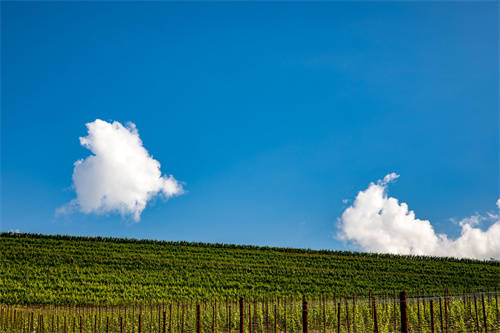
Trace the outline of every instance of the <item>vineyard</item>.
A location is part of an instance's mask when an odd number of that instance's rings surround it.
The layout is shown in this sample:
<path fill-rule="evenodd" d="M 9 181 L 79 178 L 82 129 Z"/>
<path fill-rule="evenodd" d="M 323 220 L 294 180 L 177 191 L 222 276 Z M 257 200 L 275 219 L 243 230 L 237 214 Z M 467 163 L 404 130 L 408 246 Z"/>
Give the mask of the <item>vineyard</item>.
<path fill-rule="evenodd" d="M 295 297 L 325 295 L 350 298 L 354 295 L 364 297 L 370 294 L 378 296 L 403 290 L 413 295 L 441 295 L 445 289 L 455 296 L 470 291 L 494 291 L 500 287 L 500 261 L 461 260 L 448 258 L 418 257 L 369 254 L 350 252 L 305 250 L 281 248 L 141 240 L 3 233 L 0 238 L 0 304 L 21 305 L 99 305 L 103 306 L 157 303 L 171 301 L 211 300 L 223 297 L 235 298 L 239 297 L 267 299 L 286 296 Z"/>
<path fill-rule="evenodd" d="M 95 332 L 151 332 L 246 332 L 250 333 L 265 332 L 412 332 L 494 332 L 500 329 L 499 320 L 498 295 L 496 293 L 464 294 L 457 296 L 444 295 L 440 297 L 418 296 L 406 299 L 406 295 L 362 298 L 336 298 L 335 296 L 305 297 L 301 300 L 291 297 L 284 297 L 261 300 L 253 299 L 213 299 L 209 301 L 196 301 L 169 302 L 123 306 L 87 306 L 83 307 L 51 306 L 30 307 L 22 306 L 0 306 L 0 332 Z"/>

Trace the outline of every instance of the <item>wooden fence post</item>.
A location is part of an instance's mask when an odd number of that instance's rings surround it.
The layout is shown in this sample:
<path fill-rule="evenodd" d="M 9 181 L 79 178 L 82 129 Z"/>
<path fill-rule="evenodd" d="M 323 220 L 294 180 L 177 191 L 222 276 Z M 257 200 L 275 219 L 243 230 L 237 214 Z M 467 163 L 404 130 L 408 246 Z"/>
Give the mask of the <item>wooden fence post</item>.
<path fill-rule="evenodd" d="M 500 317 L 499 315 L 498 298 L 498 289 L 495 289 L 495 300 L 496 316 L 496 317 L 498 321 Z"/>
<path fill-rule="evenodd" d="M 443 316 L 442 301 L 441 297 L 439 297 L 439 306 L 440 324 L 441 332 L 444 332 L 443 320 Z"/>
<path fill-rule="evenodd" d="M 338 305 L 337 318 L 337 333 L 340 333 L 341 325 L 341 304 L 339 301 Z"/>
<path fill-rule="evenodd" d="M 421 321 L 420 304 L 420 296 L 417 296 L 417 317 L 418 327 L 418 331 L 422 330 L 421 329 Z"/>
<path fill-rule="evenodd" d="M 374 329 L 374 333 L 379 333 L 378 321 L 377 314 L 376 303 L 376 299 L 377 298 L 373 297 L 373 313 Z"/>
<path fill-rule="evenodd" d="M 345 303 L 344 303 L 345 305 L 346 317 L 347 330 L 347 333 L 350 333 L 350 327 L 349 312 L 349 308 L 347 298 L 344 299 Z"/>
<path fill-rule="evenodd" d="M 274 333 L 277 333 L 277 306 L 278 305 L 274 304 Z"/>
<path fill-rule="evenodd" d="M 326 302 L 327 300 L 325 296 L 323 296 L 322 308 L 323 314 L 323 333 L 326 333 Z"/>
<path fill-rule="evenodd" d="M 240 327 L 239 331 L 240 333 L 244 333 L 244 301 L 243 297 L 240 297 L 239 303 L 240 317 Z"/>
<path fill-rule="evenodd" d="M 265 305 L 265 332 L 269 332 L 269 306 L 268 301 L 266 298 Z"/>
<path fill-rule="evenodd" d="M 252 305 L 248 304 L 248 332 L 251 333 L 252 333 L 252 317 L 251 306 Z"/>
<path fill-rule="evenodd" d="M 123 320 L 121 316 L 119 318 L 120 329 L 120 333 L 123 333 Z"/>
<path fill-rule="evenodd" d="M 172 332 L 172 304 L 170 301 L 169 306 L 169 324 L 168 328 L 169 332 Z M 166 319 L 165 316 L 164 319 Z"/>
<path fill-rule="evenodd" d="M 408 323 L 407 306 L 407 302 L 406 293 L 407 292 L 404 291 L 400 292 L 400 302 L 401 322 L 401 333 L 408 333 Z"/>
<path fill-rule="evenodd" d="M 142 314 L 140 311 L 138 318 L 139 321 L 138 326 L 139 333 L 142 333 Z"/>
<path fill-rule="evenodd" d="M 356 332 L 356 297 L 354 294 L 353 299 L 353 312 L 352 316 L 353 318 L 352 317 L 353 328 L 353 332 Z"/>
<path fill-rule="evenodd" d="M 181 323 L 181 333 L 184 333 L 185 321 L 185 314 L 187 303 L 185 305 L 183 302 L 182 306 L 182 310 Z"/>
<path fill-rule="evenodd" d="M 106 333 L 109 333 L 109 318 L 107 315 L 106 320 Z"/>
<path fill-rule="evenodd" d="M 430 303 L 430 321 L 431 329 L 431 333 L 433 333 L 435 332 L 434 325 L 434 312 L 433 301 L 431 298 Z"/>
<path fill-rule="evenodd" d="M 197 303 L 196 306 L 196 331 L 197 333 L 201 333 L 201 311 L 199 303 Z"/>
<path fill-rule="evenodd" d="M 482 296 L 482 301 L 483 317 L 484 327 L 484 331 L 487 332 L 487 318 L 486 309 L 485 305 L 484 294 L 480 295 Z"/>
<path fill-rule="evenodd" d="M 446 290 L 445 293 L 444 300 L 445 318 L 445 332 L 448 333 L 449 322 L 448 317 L 448 295 Z"/>
<path fill-rule="evenodd" d="M 230 333 L 231 331 L 231 327 L 232 329 L 231 324 L 232 326 L 231 313 L 231 304 L 229 304 L 228 309 L 229 312 L 228 313 L 229 317 L 228 315 L 228 327 Z"/>
<path fill-rule="evenodd" d="M 284 310 L 284 333 L 288 332 L 287 331 L 287 316 L 286 307 L 287 301 L 286 303 L 286 298 L 285 296 L 283 304 Z"/>
<path fill-rule="evenodd" d="M 258 299 L 254 298 L 253 307 L 253 315 L 252 319 L 253 327 L 253 332 L 256 332 L 258 328 L 258 317 L 257 304 L 257 300 Z"/>
<path fill-rule="evenodd" d="M 303 295 L 302 304 L 302 313 L 303 329 L 303 333 L 309 333 L 308 318 L 308 303 L 307 303 L 305 295 Z"/>
<path fill-rule="evenodd" d="M 214 303 L 212 305 L 212 333 L 215 333 L 215 329 L 216 315 L 216 301 L 214 301 Z"/>
<path fill-rule="evenodd" d="M 163 311 L 163 333 L 166 333 L 166 311 Z"/>
<path fill-rule="evenodd" d="M 473 295 L 474 301 L 475 315 L 475 319 L 476 327 L 479 332 L 480 329 L 480 325 L 478 317 L 477 300 L 475 292 Z"/>
<path fill-rule="evenodd" d="M 162 332 L 161 329 L 161 307 L 159 303 L 157 304 L 156 305 L 156 309 L 158 313 L 158 330 L 156 331 L 161 332 Z"/>

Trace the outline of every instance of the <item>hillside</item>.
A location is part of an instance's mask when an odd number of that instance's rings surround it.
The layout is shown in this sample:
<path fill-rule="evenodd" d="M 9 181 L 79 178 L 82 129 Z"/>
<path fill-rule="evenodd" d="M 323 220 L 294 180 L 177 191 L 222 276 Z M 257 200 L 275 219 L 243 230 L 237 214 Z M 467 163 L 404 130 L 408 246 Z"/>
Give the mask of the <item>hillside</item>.
<path fill-rule="evenodd" d="M 500 286 L 500 263 L 496 261 L 482 261 L 441 258 L 383 255 L 348 252 L 310 250 L 180 242 L 169 242 L 144 240 L 1 233 L 0 238 L 0 303 L 35 304 L 114 304 L 184 297 L 203 297 L 248 295 L 257 296 L 312 294 L 341 294 L 345 295 L 374 293 L 381 294 L 395 290 L 405 290 L 409 292 L 424 292 L 442 291 L 446 288 L 453 292 L 468 290 L 494 290 Z"/>

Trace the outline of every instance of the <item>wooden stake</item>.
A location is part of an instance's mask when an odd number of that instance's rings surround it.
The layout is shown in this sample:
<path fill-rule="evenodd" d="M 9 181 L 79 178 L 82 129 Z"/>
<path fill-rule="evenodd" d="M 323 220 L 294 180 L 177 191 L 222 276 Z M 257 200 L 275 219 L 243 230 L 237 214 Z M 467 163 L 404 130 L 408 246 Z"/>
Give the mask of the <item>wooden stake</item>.
<path fill-rule="evenodd" d="M 487 332 L 487 317 L 485 305 L 484 294 L 481 295 L 482 299 L 482 303 L 483 315 L 484 328 L 484 331 Z"/>
<path fill-rule="evenodd" d="M 338 305 L 337 318 L 337 333 L 340 333 L 341 325 L 341 304 L 339 301 Z"/>
<path fill-rule="evenodd" d="M 326 299 L 327 298 L 323 297 L 323 303 L 322 301 L 323 309 L 322 307 L 323 313 L 323 333 L 326 333 Z"/>
<path fill-rule="evenodd" d="M 431 329 L 431 333 L 433 333 L 435 332 L 434 325 L 434 312 L 433 301 L 431 298 L 430 303 L 430 321 Z"/>
<path fill-rule="evenodd" d="M 286 298 L 285 296 L 283 304 L 284 308 L 284 333 L 288 332 L 287 331 L 287 320 L 286 303 Z"/>
<path fill-rule="evenodd" d="M 172 304 L 170 301 L 169 306 L 169 332 L 172 332 Z M 164 320 L 166 319 L 164 316 Z"/>
<path fill-rule="evenodd" d="M 302 301 L 302 315 L 303 329 L 303 333 L 309 333 L 308 316 L 308 304 L 305 296 L 304 294 Z"/>
<path fill-rule="evenodd" d="M 373 313 L 374 329 L 374 333 L 379 333 L 378 320 L 377 316 L 376 299 L 377 298 L 373 297 Z"/>
<path fill-rule="evenodd" d="M 167 333 L 167 312 L 165 311 L 163 311 L 163 327 L 162 331 L 163 333 Z"/>
<path fill-rule="evenodd" d="M 407 292 L 404 291 L 400 292 L 400 302 L 401 322 L 401 333 L 408 333 L 408 321 L 407 306 L 407 302 L 406 293 Z"/>
<path fill-rule="evenodd" d="M 274 304 L 274 333 L 277 333 L 277 306 L 278 305 Z"/>
<path fill-rule="evenodd" d="M 397 303 L 396 293 L 394 289 L 393 294 L 393 317 L 394 327 L 393 325 L 394 330 L 397 330 L 397 306 L 396 301 Z"/>
<path fill-rule="evenodd" d="M 346 297 L 345 302 L 346 317 L 347 331 L 349 333 L 350 333 L 350 325 L 349 314 L 349 310 L 347 298 Z"/>
<path fill-rule="evenodd" d="M 269 314 L 268 301 L 266 298 L 265 305 L 265 332 L 269 332 Z"/>
<path fill-rule="evenodd" d="M 252 333 L 252 320 L 251 307 L 249 303 L 248 306 L 248 332 L 251 333 Z"/>
<path fill-rule="evenodd" d="M 201 333 L 201 311 L 199 303 L 197 303 L 196 306 L 196 331 L 197 333 Z"/>
<path fill-rule="evenodd" d="M 417 317 L 418 321 L 417 319 L 418 325 L 418 331 L 420 331 L 421 327 L 421 322 L 420 305 L 420 296 L 417 296 Z"/>
<path fill-rule="evenodd" d="M 240 324 L 239 331 L 240 333 L 244 333 L 245 329 L 244 328 L 244 301 L 243 297 L 240 297 L 239 302 L 240 320 Z"/>
<path fill-rule="evenodd" d="M 185 305 L 183 302 L 182 306 L 182 310 L 181 323 L 181 333 L 184 333 L 184 323 L 185 309 Z"/>
<path fill-rule="evenodd" d="M 448 333 L 449 322 L 448 319 L 448 298 L 446 292 L 445 295 L 444 301 L 445 317 L 445 332 Z"/>
<path fill-rule="evenodd" d="M 353 299 L 353 315 L 352 313 L 353 321 L 352 319 L 353 325 L 353 332 L 356 332 L 356 325 L 355 327 L 356 323 L 356 297 L 354 294 Z"/>
<path fill-rule="evenodd" d="M 214 302 L 214 304 L 212 306 L 212 333 L 215 333 L 216 314 L 216 302 Z"/>
<path fill-rule="evenodd" d="M 498 291 L 496 288 L 495 293 L 495 299 L 496 311 L 496 315 L 497 321 L 498 321 L 500 317 L 499 313 L 498 300 Z"/>
<path fill-rule="evenodd" d="M 475 314 L 475 318 L 476 328 L 479 332 L 480 329 L 480 326 L 478 317 L 478 313 L 477 302 L 476 294 L 474 292 L 473 296 L 474 300 Z"/>
<path fill-rule="evenodd" d="M 257 326 L 258 320 L 257 302 L 256 298 L 254 298 L 253 307 L 253 316 L 252 320 L 253 326 L 253 332 L 256 332 L 258 328 L 258 324 Z"/>
<path fill-rule="evenodd" d="M 231 319 L 231 304 L 229 304 L 228 309 L 229 312 L 227 313 L 229 314 L 228 321 L 228 329 L 230 333 L 231 331 L 232 326 Z"/>
<path fill-rule="evenodd" d="M 443 320 L 443 315 L 442 304 L 442 300 L 440 296 L 439 300 L 440 312 L 440 325 L 441 331 L 439 332 L 443 332 L 444 331 Z"/>
<path fill-rule="evenodd" d="M 150 314 L 150 333 L 154 332 L 153 331 L 153 309 L 152 311 L 153 307 L 151 301 L 150 302 L 149 306 Z"/>

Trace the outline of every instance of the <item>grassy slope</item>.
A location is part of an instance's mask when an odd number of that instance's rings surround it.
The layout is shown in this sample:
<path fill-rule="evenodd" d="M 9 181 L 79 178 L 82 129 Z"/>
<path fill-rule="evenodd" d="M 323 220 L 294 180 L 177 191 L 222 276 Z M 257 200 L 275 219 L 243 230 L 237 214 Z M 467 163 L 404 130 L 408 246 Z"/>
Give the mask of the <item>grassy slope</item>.
<path fill-rule="evenodd" d="M 310 294 L 330 293 L 345 294 L 359 294 L 392 292 L 392 290 L 423 291 L 431 292 L 446 289 L 457 292 L 469 289 L 494 290 L 500 286 L 500 262 L 366 254 L 360 253 L 290 249 L 179 242 L 164 242 L 60 236 L 45 236 L 29 234 L 5 234 L 0 234 L 0 303 L 52 303 L 56 304 L 119 303 L 181 297 L 201 297 L 245 295 L 262 296 L 305 293 Z"/>

